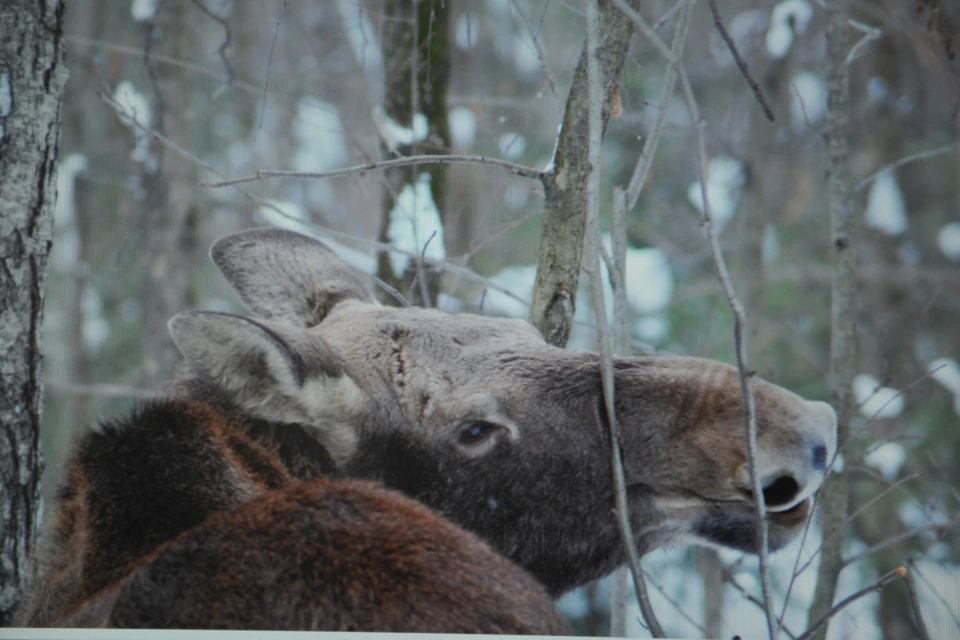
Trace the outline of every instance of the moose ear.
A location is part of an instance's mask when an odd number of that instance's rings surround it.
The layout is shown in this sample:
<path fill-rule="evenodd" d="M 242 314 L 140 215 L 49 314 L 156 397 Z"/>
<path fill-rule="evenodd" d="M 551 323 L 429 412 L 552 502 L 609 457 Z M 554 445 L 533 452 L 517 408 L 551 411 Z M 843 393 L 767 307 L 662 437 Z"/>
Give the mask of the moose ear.
<path fill-rule="evenodd" d="M 262 318 L 280 321 L 298 327 L 310 327 L 319 324 L 335 305 L 349 298 L 373 303 L 373 297 L 360 278 L 345 265 L 331 249 L 312 237 L 281 229 L 260 228 L 229 235 L 216 241 L 211 248 L 212 259 L 249 309 Z"/>
<path fill-rule="evenodd" d="M 167 323 L 170 333 L 185 359 L 191 374 L 202 381 L 211 384 L 242 410 L 269 421 L 310 425 L 336 461 L 342 461 L 354 453 L 358 437 L 351 414 L 365 405 L 366 397 L 343 370 L 336 355 L 320 337 L 303 329 L 277 323 L 264 322 L 224 313 L 195 311 L 176 315 Z"/>

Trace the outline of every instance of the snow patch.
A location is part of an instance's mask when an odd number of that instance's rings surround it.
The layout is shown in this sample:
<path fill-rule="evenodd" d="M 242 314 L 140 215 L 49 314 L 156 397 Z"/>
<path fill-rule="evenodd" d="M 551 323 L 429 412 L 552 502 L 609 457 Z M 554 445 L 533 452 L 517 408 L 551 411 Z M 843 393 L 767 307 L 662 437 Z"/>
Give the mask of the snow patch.
<path fill-rule="evenodd" d="M 955 261 L 960 260 L 960 223 L 956 222 L 951 222 L 942 227 L 937 235 L 937 245 L 941 252 L 949 259 Z"/>
<path fill-rule="evenodd" d="M 708 164 L 706 189 L 712 212 L 715 231 L 719 234 L 733 215 L 739 202 L 740 190 L 744 183 L 743 164 L 738 160 L 725 156 L 718 156 L 711 159 Z M 704 209 L 700 181 L 691 184 L 688 190 L 688 199 L 702 215 Z"/>
<path fill-rule="evenodd" d="M 529 299 L 534 287 L 537 265 L 512 265 L 506 267 L 490 278 L 490 281 L 516 296 L 516 298 L 497 290 L 487 289 L 483 304 L 482 313 L 517 318 L 526 318 L 529 310 L 529 302 L 522 302 Z"/>
<path fill-rule="evenodd" d="M 788 53 L 793 43 L 795 33 L 802 35 L 805 31 L 812 14 L 812 6 L 804 0 L 785 0 L 774 7 L 766 37 L 766 47 L 771 56 L 775 58 L 782 58 Z"/>
<path fill-rule="evenodd" d="M 151 20 L 155 17 L 156 11 L 159 4 L 160 0 L 133 0 L 131 7 L 131 15 L 134 20 L 138 22 L 143 22 Z"/>
<path fill-rule="evenodd" d="M 889 442 L 882 444 L 871 451 L 864 457 L 865 464 L 878 470 L 888 482 L 896 479 L 900 469 L 906 457 L 906 452 L 903 446 L 897 443 Z"/>
<path fill-rule="evenodd" d="M 343 127 L 336 107 L 315 97 L 308 97 L 297 103 L 297 116 L 292 126 L 292 133 L 296 141 L 296 146 L 291 163 L 295 170 L 309 172 L 322 172 L 343 167 L 349 158 L 343 135 Z"/>
<path fill-rule="evenodd" d="M 476 118 L 472 110 L 466 107 L 458 106 L 450 110 L 448 119 L 453 146 L 458 150 L 470 150 L 474 144 L 476 137 L 477 123 Z"/>
<path fill-rule="evenodd" d="M 454 41 L 456 46 L 461 50 L 468 51 L 474 48 L 478 41 L 480 36 L 480 30 L 479 17 L 472 12 L 468 10 L 459 18 L 455 26 L 454 33 Z"/>
<path fill-rule="evenodd" d="M 117 85 L 113 97 L 118 106 L 121 121 L 134 131 L 136 142 L 134 149 L 131 153 L 131 158 L 136 162 L 144 162 L 148 159 L 149 145 L 149 134 L 142 128 L 150 125 L 152 113 L 149 101 L 131 82 L 124 80 Z"/>
<path fill-rule="evenodd" d="M 825 117 L 827 105 L 827 95 L 825 86 L 820 76 L 810 72 L 802 72 L 795 75 L 792 80 L 791 116 L 793 129 L 797 131 L 801 131 L 810 125 L 821 122 Z"/>
<path fill-rule="evenodd" d="M 429 130 L 427 118 L 424 114 L 418 113 L 413 116 L 412 128 L 403 127 L 392 120 L 381 106 L 376 106 L 373 111 L 372 118 L 385 144 L 393 148 L 400 146 L 407 145 L 424 140 L 427 136 Z"/>
<path fill-rule="evenodd" d="M 424 172 L 419 175 L 415 185 L 405 185 L 401 191 L 390 214 L 390 224 L 388 230 L 388 237 L 391 243 L 398 251 L 388 254 L 395 273 L 402 274 L 410 264 L 412 255 L 419 256 L 428 240 L 429 244 L 424 255 L 426 259 L 435 261 L 445 259 L 444 234 L 438 209 L 432 197 L 429 173 Z M 430 239 L 435 231 L 436 235 Z"/>
<path fill-rule="evenodd" d="M 871 184 L 865 217 L 868 226 L 891 236 L 899 235 L 905 232 L 907 227 L 907 218 L 904 197 L 892 170 L 885 170 Z"/>
<path fill-rule="evenodd" d="M 943 386 L 952 393 L 956 395 L 960 394 L 960 365 L 955 358 L 940 358 L 929 363 L 928 370 L 934 372 L 930 375 L 934 380 Z"/>
<path fill-rule="evenodd" d="M 365 81 L 371 93 L 371 98 L 375 104 L 381 103 L 385 76 L 383 55 L 382 50 L 376 38 L 374 26 L 367 15 L 358 4 L 349 0 L 338 0 L 337 4 L 345 36 L 355 58 L 362 69 Z"/>
<path fill-rule="evenodd" d="M 514 132 L 510 132 L 502 135 L 498 140 L 498 144 L 502 156 L 509 160 L 516 160 L 522 156 L 526 148 L 526 139 L 521 134 Z"/>
<path fill-rule="evenodd" d="M 904 407 L 904 399 L 898 390 L 894 388 L 881 386 L 878 380 L 867 374 L 860 374 L 853 379 L 853 392 L 861 414 L 870 418 L 892 418 L 901 415 Z"/>

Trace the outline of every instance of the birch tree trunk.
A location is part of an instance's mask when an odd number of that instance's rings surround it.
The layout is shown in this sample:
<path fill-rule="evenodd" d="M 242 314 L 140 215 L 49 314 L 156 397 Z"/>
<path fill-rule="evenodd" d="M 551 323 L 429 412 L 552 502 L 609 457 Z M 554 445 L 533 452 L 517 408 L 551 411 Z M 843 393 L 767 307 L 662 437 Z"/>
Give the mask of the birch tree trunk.
<path fill-rule="evenodd" d="M 40 344 L 46 267 L 51 245 L 53 213 L 56 199 L 55 174 L 60 126 L 61 95 L 66 78 L 62 46 L 62 21 L 64 5 L 58 0 L 4 0 L 0 5 L 0 111 L 0 432 L 0 625 L 9 626 L 23 584 L 32 577 L 31 551 L 36 537 L 41 463 L 38 446 L 42 390 Z"/>
<path fill-rule="evenodd" d="M 838 415 L 838 444 L 843 445 L 849 440 L 849 424 L 853 412 L 852 381 L 856 364 L 856 317 L 857 303 L 856 262 L 854 244 L 855 228 L 849 174 L 849 154 L 848 149 L 849 123 L 848 68 L 846 61 L 848 50 L 848 0 L 836 0 L 827 4 L 826 69 L 828 99 L 827 122 L 828 151 L 827 168 L 828 205 L 830 214 L 833 261 L 831 319 L 830 372 L 828 379 L 828 398 Z M 822 527 L 825 541 L 821 553 L 819 573 L 814 601 L 809 614 L 809 621 L 818 620 L 831 609 L 842 564 L 842 555 L 849 500 L 849 484 L 846 471 L 840 473 L 834 472 L 825 483 L 820 500 L 823 514 Z M 815 637 L 821 640 L 826 637 L 826 624 Z M 853 456 L 848 449 L 844 455 Z"/>

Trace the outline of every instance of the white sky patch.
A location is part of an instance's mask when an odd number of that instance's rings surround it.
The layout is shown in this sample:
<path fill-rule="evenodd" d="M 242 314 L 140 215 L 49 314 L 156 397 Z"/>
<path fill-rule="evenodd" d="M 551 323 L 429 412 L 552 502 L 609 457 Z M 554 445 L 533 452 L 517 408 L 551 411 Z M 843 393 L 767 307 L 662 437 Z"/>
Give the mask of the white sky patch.
<path fill-rule="evenodd" d="M 393 148 L 403 145 L 407 145 L 424 140 L 427 136 L 429 130 L 427 118 L 424 114 L 418 113 L 413 116 L 412 128 L 403 127 L 392 120 L 382 107 L 378 106 L 373 109 L 372 118 L 382 138 L 387 145 Z"/>
<path fill-rule="evenodd" d="M 939 249 L 948 259 L 955 261 L 960 260 L 960 223 L 956 222 L 951 222 L 942 227 L 938 233 L 936 241 Z"/>
<path fill-rule="evenodd" d="M 906 457 L 906 451 L 903 446 L 898 443 L 888 442 L 875 448 L 864 457 L 865 464 L 879 471 L 888 482 L 896 479 Z"/>
<path fill-rule="evenodd" d="M 740 190 L 744 183 L 743 164 L 739 161 L 726 156 L 716 156 L 709 161 L 707 173 L 707 194 L 711 207 L 715 230 L 719 234 L 735 212 L 739 202 Z M 691 184 L 688 190 L 688 199 L 701 214 L 703 213 L 703 202 L 700 181 Z"/>
<path fill-rule="evenodd" d="M 142 126 L 150 126 L 152 114 L 150 104 L 146 97 L 130 82 L 125 80 L 119 83 L 115 89 L 113 97 L 119 108 L 121 121 L 131 128 L 134 132 L 136 143 L 131 155 L 132 159 L 137 162 L 144 162 L 148 159 L 149 151 L 149 135 L 142 129 L 134 124 L 134 121 Z"/>
<path fill-rule="evenodd" d="M 425 253 L 425 259 L 440 260 L 445 259 L 444 233 L 438 209 L 431 194 L 430 174 L 424 172 L 419 175 L 415 185 L 405 185 L 401 191 L 390 214 L 390 224 L 388 230 L 388 237 L 394 248 L 419 256 L 428 240 L 430 240 Z M 402 274 L 410 263 L 412 256 L 396 252 L 390 252 L 389 257 L 395 273 Z M 435 230 L 436 236 L 430 239 Z"/>
<path fill-rule="evenodd" d="M 853 393 L 861 414 L 870 418 L 892 418 L 901 415 L 904 407 L 904 398 L 897 389 L 881 386 L 878 380 L 867 374 L 860 374 L 853 379 Z"/>
<path fill-rule="evenodd" d="M 458 150 L 468 150 L 472 148 L 476 138 L 477 122 L 476 117 L 471 109 L 463 106 L 457 106 L 450 110 L 448 117 L 448 121 L 450 129 L 452 142 L 453 146 Z"/>
<path fill-rule="evenodd" d="M 502 156 L 509 160 L 516 160 L 522 156 L 526 148 L 526 141 L 525 137 L 518 133 L 514 132 L 509 132 L 500 136 L 498 143 Z"/>
<path fill-rule="evenodd" d="M 812 72 L 804 71 L 795 75 L 792 80 L 791 103 L 791 116 L 793 129 L 800 132 L 809 125 L 813 125 L 822 121 L 826 115 L 827 99 L 826 88 L 820 76 Z"/>
<path fill-rule="evenodd" d="M 480 36 L 480 23 L 478 15 L 475 12 L 468 10 L 458 20 L 454 32 L 454 41 L 456 46 L 463 51 L 470 51 L 477 43 Z"/>
<path fill-rule="evenodd" d="M 892 236 L 904 233 L 907 227 L 907 218 L 904 197 L 892 170 L 888 170 L 881 173 L 872 183 L 869 192 L 865 217 L 867 225 L 884 233 Z"/>
<path fill-rule="evenodd" d="M 889 95 L 889 85 L 885 78 L 881 76 L 872 76 L 867 83 L 868 95 L 872 101 L 884 101 Z"/>
<path fill-rule="evenodd" d="M 534 287 L 537 265 L 512 265 L 506 267 L 490 278 L 491 281 L 506 290 L 523 300 L 529 300 Z M 500 291 L 488 289 L 484 299 L 483 310 L 484 314 L 498 315 L 519 318 L 526 318 L 529 311 L 529 303 L 521 302 Z"/>
<path fill-rule="evenodd" d="M 357 62 L 363 72 L 364 79 L 374 104 L 380 104 L 383 100 L 385 78 L 384 63 L 382 50 L 376 38 L 376 33 L 372 23 L 367 15 L 359 6 L 359 2 L 348 0 L 338 0 L 337 4 L 345 36 Z"/>
<path fill-rule="evenodd" d="M 135 21 L 140 22 L 148 21 L 153 19 L 155 15 L 159 0 L 133 0 L 131 4 L 131 15 Z"/>
<path fill-rule="evenodd" d="M 781 58 L 785 56 L 792 46 L 794 38 L 794 30 L 799 34 L 803 34 L 812 15 L 812 6 L 804 0 L 785 0 L 774 7 L 766 37 L 766 47 L 771 56 L 775 58 Z"/>

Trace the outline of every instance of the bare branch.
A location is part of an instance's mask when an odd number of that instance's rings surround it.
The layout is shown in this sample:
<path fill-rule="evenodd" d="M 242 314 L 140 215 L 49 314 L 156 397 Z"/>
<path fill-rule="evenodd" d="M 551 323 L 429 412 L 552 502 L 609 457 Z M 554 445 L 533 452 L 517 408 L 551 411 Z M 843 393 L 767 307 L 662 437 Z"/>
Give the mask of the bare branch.
<path fill-rule="evenodd" d="M 882 590 L 885 586 L 897 578 L 906 578 L 907 572 L 906 567 L 900 566 L 883 576 L 874 583 L 858 591 L 839 602 L 823 616 L 819 619 L 797 638 L 797 640 L 809 640 L 837 614 L 845 608 L 857 600 L 871 593 Z"/>
<path fill-rule="evenodd" d="M 913 528 L 890 537 L 852 556 L 843 560 L 843 565 L 847 566 L 854 563 L 871 556 L 883 550 L 897 545 L 910 539 L 929 532 L 933 532 L 938 538 L 942 537 L 944 533 L 952 529 L 960 529 L 960 518 L 955 518 L 946 524 L 940 523 L 933 523 Z"/>
<path fill-rule="evenodd" d="M 210 183 L 203 183 L 203 186 L 217 188 L 261 180 L 265 178 L 299 178 L 322 179 L 339 177 L 363 173 L 374 170 L 414 166 L 424 164 L 485 164 L 503 168 L 521 177 L 539 179 L 544 175 L 541 171 L 496 158 L 491 158 L 480 156 L 450 155 L 418 155 L 368 163 L 325 172 L 280 171 L 270 170 L 257 170 L 255 175 Z"/>
<path fill-rule="evenodd" d="M 709 0 L 709 4 L 714 20 L 714 24 L 728 48 L 742 74 L 747 81 L 768 120 L 772 123 L 775 122 L 775 115 L 766 100 L 759 85 L 753 78 L 746 63 L 741 56 L 733 40 L 728 33 L 721 19 L 715 0 Z"/>
<path fill-rule="evenodd" d="M 230 47 L 232 36 L 228 22 L 212 11 L 204 4 L 202 0 L 192 0 L 192 3 L 202 12 L 210 18 L 220 24 L 224 31 L 224 39 L 217 51 L 218 54 L 222 61 L 227 74 L 226 85 L 231 85 L 235 77 L 235 74 L 229 59 L 226 54 L 226 50 Z"/>
<path fill-rule="evenodd" d="M 748 368 L 747 353 L 744 335 L 747 320 L 742 306 L 735 293 L 713 226 L 712 212 L 706 187 L 707 181 L 706 171 L 707 163 L 704 135 L 705 121 L 701 119 L 693 91 L 686 73 L 681 66 L 680 73 L 681 81 L 691 118 L 697 127 L 697 167 L 703 203 L 703 227 L 710 245 L 715 269 L 734 317 L 734 335 L 736 356 L 744 404 L 744 422 L 746 434 L 750 483 L 757 515 L 756 531 L 761 585 L 769 637 L 774 640 L 776 632 L 769 573 L 768 546 L 769 531 L 767 526 L 765 502 L 756 463 L 757 455 L 757 432 L 755 402 L 751 384 L 754 373 Z"/>
<path fill-rule="evenodd" d="M 586 3 L 587 27 L 586 55 L 588 106 L 588 142 L 587 165 L 589 169 L 586 192 L 587 204 L 586 215 L 587 249 L 584 265 L 589 276 L 598 334 L 598 348 L 601 360 L 601 373 L 609 433 L 617 522 L 636 587 L 638 602 L 644 618 L 653 637 L 666 637 L 652 609 L 646 587 L 630 520 L 614 397 L 613 356 L 607 320 L 599 256 L 601 244 L 599 222 L 600 160 L 603 121 L 602 114 L 604 101 L 603 84 L 598 56 L 600 35 L 598 9 L 595 0 Z"/>

